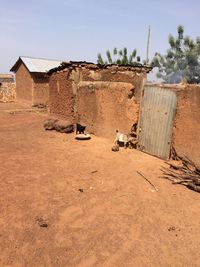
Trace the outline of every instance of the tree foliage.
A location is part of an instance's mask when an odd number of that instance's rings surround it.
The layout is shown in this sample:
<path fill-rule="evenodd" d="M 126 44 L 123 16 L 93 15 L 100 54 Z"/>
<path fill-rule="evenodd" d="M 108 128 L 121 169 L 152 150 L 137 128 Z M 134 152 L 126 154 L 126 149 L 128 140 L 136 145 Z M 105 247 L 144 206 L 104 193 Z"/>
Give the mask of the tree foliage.
<path fill-rule="evenodd" d="M 156 53 L 151 64 L 153 68 L 154 67 L 158 67 L 158 71 L 157 76 L 158 78 L 162 78 L 165 82 L 170 83 L 178 83 L 182 81 L 186 81 L 190 83 L 200 83 L 200 38 L 196 38 L 196 40 L 191 39 L 189 36 L 184 36 L 184 27 L 180 25 L 177 29 L 177 36 L 175 37 L 170 34 L 168 40 L 170 47 L 167 51 L 166 55 L 161 55 L 160 53 Z"/>
<path fill-rule="evenodd" d="M 98 56 L 97 63 L 103 65 L 111 64 L 124 65 L 139 65 L 141 60 L 139 56 L 137 56 L 137 51 L 135 48 L 129 55 L 126 47 L 123 47 L 125 48 L 119 50 L 116 48 L 113 49 L 113 55 L 111 55 L 111 53 L 108 49 L 106 52 L 106 60 L 103 60 L 101 53 L 98 54 Z"/>

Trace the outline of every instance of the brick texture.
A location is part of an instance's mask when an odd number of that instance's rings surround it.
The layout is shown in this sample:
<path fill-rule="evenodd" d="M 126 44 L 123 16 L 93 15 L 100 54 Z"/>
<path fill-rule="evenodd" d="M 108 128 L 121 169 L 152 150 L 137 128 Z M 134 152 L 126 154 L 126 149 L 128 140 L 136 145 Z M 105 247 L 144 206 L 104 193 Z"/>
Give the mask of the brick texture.
<path fill-rule="evenodd" d="M 44 75 L 45 74 L 42 74 L 38 75 L 32 75 L 33 81 L 33 98 L 32 103 L 33 105 L 37 105 L 41 104 L 46 106 L 48 105 L 49 97 L 49 78 Z"/>
<path fill-rule="evenodd" d="M 11 102 L 15 100 L 16 98 L 16 92 L 15 88 L 16 90 L 15 83 L 13 82 L 1 82 L 0 87 L 0 102 Z"/>
<path fill-rule="evenodd" d="M 26 67 L 22 64 L 21 63 L 16 73 L 16 96 L 17 100 L 21 100 L 29 102 L 31 104 L 32 104 L 33 92 L 32 93 L 33 87 L 33 83 L 32 78 L 29 72 Z"/>

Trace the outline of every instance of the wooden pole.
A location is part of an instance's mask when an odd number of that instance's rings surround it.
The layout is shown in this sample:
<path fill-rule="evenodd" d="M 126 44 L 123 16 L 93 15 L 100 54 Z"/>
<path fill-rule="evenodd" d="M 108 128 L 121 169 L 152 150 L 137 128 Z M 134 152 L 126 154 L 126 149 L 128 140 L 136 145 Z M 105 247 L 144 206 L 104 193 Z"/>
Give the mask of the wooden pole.
<path fill-rule="evenodd" d="M 148 32 L 147 45 L 146 58 L 146 63 L 148 66 L 149 62 L 149 50 L 150 40 L 151 28 L 149 25 Z"/>

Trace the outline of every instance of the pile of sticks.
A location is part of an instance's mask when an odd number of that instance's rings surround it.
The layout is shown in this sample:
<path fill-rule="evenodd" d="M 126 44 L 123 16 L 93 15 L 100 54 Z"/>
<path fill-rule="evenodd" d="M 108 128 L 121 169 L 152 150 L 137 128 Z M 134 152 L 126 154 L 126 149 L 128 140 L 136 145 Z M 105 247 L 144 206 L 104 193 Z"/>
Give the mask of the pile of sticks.
<path fill-rule="evenodd" d="M 181 157 L 177 155 L 177 154 L 174 148 L 172 151 L 172 156 L 173 162 L 166 162 L 166 164 L 170 166 L 168 168 L 164 167 L 162 167 L 163 176 L 161 177 L 170 180 L 174 184 L 180 184 L 185 186 L 192 190 L 193 190 L 200 193 L 200 168 L 196 166 L 195 165 L 189 158 L 185 156 Z"/>

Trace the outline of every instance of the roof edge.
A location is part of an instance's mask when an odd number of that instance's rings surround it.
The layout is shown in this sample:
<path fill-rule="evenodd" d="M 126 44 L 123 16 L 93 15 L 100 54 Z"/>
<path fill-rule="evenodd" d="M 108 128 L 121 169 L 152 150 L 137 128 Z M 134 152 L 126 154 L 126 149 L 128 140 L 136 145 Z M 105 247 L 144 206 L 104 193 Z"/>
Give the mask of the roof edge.
<path fill-rule="evenodd" d="M 17 70 L 20 63 L 23 62 L 20 56 L 17 61 L 15 63 L 10 70 L 10 71 L 15 72 L 17 71 L 15 70 Z"/>
<path fill-rule="evenodd" d="M 62 63 L 62 60 L 51 59 L 43 58 L 29 57 L 23 56 L 19 56 L 18 60 L 15 63 L 10 70 L 11 71 L 16 73 L 16 72 L 18 68 L 21 63 L 24 64 L 24 65 L 30 73 L 46 73 L 49 71 L 34 71 L 30 70 L 28 66 L 27 67 L 26 59 L 39 60 L 47 61 L 48 63 L 48 61 L 55 62 L 53 61 L 57 62 Z"/>
<path fill-rule="evenodd" d="M 118 69 L 127 69 L 129 70 L 142 69 L 147 73 L 149 73 L 152 69 L 152 67 L 140 64 L 141 63 L 138 63 L 134 65 L 125 65 L 109 64 L 105 65 L 97 64 L 91 62 L 81 61 L 71 61 L 67 62 L 62 62 L 61 65 L 48 71 L 47 73 L 50 74 L 69 68 L 84 67 L 91 69 L 104 69 L 113 68 L 111 67 Z"/>

